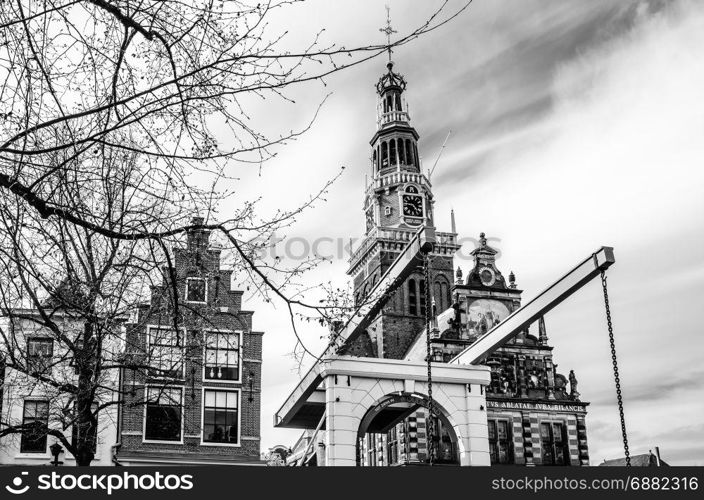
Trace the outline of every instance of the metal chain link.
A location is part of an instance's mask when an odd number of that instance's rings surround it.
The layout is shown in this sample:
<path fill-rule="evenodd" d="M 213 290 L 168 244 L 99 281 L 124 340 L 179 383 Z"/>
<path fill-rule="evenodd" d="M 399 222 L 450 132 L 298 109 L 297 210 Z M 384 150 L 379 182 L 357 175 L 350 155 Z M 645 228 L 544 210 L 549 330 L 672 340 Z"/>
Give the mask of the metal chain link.
<path fill-rule="evenodd" d="M 624 414 L 622 393 L 617 359 L 611 314 L 608 293 L 606 272 L 602 270 L 601 275 L 607 322 L 610 344 L 613 368 L 619 414 L 622 433 L 623 443 L 626 462 L 626 466 L 631 466 L 631 462 Z"/>
<path fill-rule="evenodd" d="M 432 358 L 431 329 L 432 302 L 430 292 L 430 257 L 428 252 L 424 257 L 423 265 L 424 269 L 425 307 L 426 339 L 428 386 L 428 409 L 429 415 L 426 423 L 427 429 L 429 464 L 433 465 L 435 451 L 434 448 L 434 408 L 432 392 L 432 373 L 431 362 Z"/>

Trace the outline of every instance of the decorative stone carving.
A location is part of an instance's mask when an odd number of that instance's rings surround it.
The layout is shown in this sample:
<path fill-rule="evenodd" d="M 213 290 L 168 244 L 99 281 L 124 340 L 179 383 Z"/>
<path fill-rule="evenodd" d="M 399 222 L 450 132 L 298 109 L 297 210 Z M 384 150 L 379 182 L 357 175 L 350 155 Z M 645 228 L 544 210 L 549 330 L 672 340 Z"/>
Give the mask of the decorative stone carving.
<path fill-rule="evenodd" d="M 573 370 L 570 370 L 569 376 L 570 388 L 570 397 L 578 401 L 580 394 L 577 389 L 578 382 Z"/>

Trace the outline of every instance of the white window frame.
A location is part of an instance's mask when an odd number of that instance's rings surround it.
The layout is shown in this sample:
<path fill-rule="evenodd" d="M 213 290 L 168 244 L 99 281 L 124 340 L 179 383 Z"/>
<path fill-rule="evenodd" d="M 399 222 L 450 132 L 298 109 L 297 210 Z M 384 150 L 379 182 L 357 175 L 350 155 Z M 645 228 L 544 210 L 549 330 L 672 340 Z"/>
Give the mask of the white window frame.
<path fill-rule="evenodd" d="M 201 433 L 200 446 L 206 446 L 225 447 L 240 448 L 242 445 L 241 435 L 242 431 L 241 425 L 242 421 L 241 409 L 241 400 L 242 392 L 241 388 L 223 387 L 201 387 Z M 205 390 L 228 392 L 236 392 L 238 396 L 237 409 L 237 426 L 238 432 L 237 439 L 237 443 L 222 443 L 208 442 L 204 440 L 204 426 L 205 398 Z"/>
<path fill-rule="evenodd" d="M 208 277 L 203 277 L 193 276 L 191 277 L 187 277 L 186 280 L 185 292 L 184 301 L 190 304 L 207 304 L 208 298 Z M 204 301 L 192 301 L 188 300 L 188 289 L 190 280 L 202 280 L 204 283 Z"/>
<path fill-rule="evenodd" d="M 242 384 L 242 368 L 244 356 L 243 355 L 243 330 L 233 330 L 211 329 L 204 329 L 202 333 L 203 337 L 202 366 L 202 384 L 209 384 L 214 383 L 221 384 Z M 207 349 L 206 336 L 208 332 L 213 333 L 238 334 L 238 353 L 239 357 L 238 364 L 238 376 L 236 380 L 223 380 L 206 378 L 206 353 Z"/>
<path fill-rule="evenodd" d="M 33 458 L 38 459 L 51 458 L 49 437 L 48 434 L 44 453 L 38 452 L 21 452 L 21 441 L 22 435 L 20 432 L 19 436 L 20 440 L 17 445 L 17 453 L 15 454 L 15 458 Z M 29 396 L 22 398 L 21 415 L 22 422 L 24 422 L 24 405 L 26 401 L 41 402 L 45 402 L 50 403 L 50 401 L 47 397 L 37 396 Z M 47 423 L 47 427 L 51 428 L 50 424 L 51 420 L 50 406 L 49 404 Z"/>
<path fill-rule="evenodd" d="M 150 443 L 163 444 L 180 445 L 184 445 L 184 424 L 185 420 L 184 411 L 185 387 L 181 386 L 170 387 L 170 386 L 163 387 L 154 384 L 144 385 L 144 405 L 143 416 L 142 439 L 142 443 Z M 181 389 L 181 402 L 180 406 L 181 414 L 181 430 L 180 434 L 181 438 L 180 441 L 160 440 L 154 440 L 146 439 L 146 423 L 147 417 L 148 395 L 148 388 L 175 389 Z"/>
<path fill-rule="evenodd" d="M 151 324 L 146 326 L 147 329 L 146 334 L 147 349 L 145 350 L 148 356 L 151 352 L 152 339 L 151 330 L 154 329 L 169 330 L 176 331 L 172 326 L 165 325 Z M 180 377 L 173 380 L 181 380 L 185 379 L 185 369 L 186 361 L 185 357 L 186 339 L 187 331 L 185 327 L 181 327 L 182 333 L 182 344 L 181 348 L 182 354 L 182 364 Z M 163 374 L 159 374 L 157 375 L 148 375 L 148 378 L 163 380 L 170 380 L 171 378 Z"/>
<path fill-rule="evenodd" d="M 56 343 L 54 339 L 50 336 L 41 334 L 31 334 L 26 336 L 25 343 L 25 355 L 27 367 L 28 369 L 30 363 L 29 348 L 30 342 L 36 340 L 45 341 L 49 341 L 51 344 L 51 349 L 52 355 L 46 358 L 49 363 L 47 367 L 45 367 L 45 374 L 49 376 L 53 373 L 54 363 L 54 359 L 56 355 Z"/>
<path fill-rule="evenodd" d="M 539 419 L 538 426 L 538 434 L 540 442 L 540 452 L 541 462 L 544 453 L 542 436 L 541 431 L 541 427 L 543 423 L 549 424 L 552 440 L 554 443 L 554 429 L 553 424 L 561 424 L 563 427 L 566 439 L 565 440 L 563 446 L 567 453 L 566 456 L 567 463 L 564 465 L 572 466 L 571 451 L 569 443 L 569 427 L 567 419 L 553 418 L 548 417 L 544 419 Z M 551 466 L 562 467 L 562 466 L 552 464 Z"/>

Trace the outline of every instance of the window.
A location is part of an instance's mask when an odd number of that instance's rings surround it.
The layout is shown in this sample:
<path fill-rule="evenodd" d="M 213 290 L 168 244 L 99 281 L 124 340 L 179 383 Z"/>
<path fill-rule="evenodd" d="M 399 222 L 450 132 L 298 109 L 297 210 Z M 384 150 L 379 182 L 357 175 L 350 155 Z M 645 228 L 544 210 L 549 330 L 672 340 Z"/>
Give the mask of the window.
<path fill-rule="evenodd" d="M 36 338 L 27 338 L 27 367 L 30 373 L 41 373 L 45 372 L 50 368 L 53 355 L 53 340 L 49 338 L 34 337 Z"/>
<path fill-rule="evenodd" d="M 399 161 L 400 164 L 406 164 L 406 159 L 404 141 L 403 139 L 399 139 L 398 147 Z"/>
<path fill-rule="evenodd" d="M 144 440 L 157 441 L 172 441 L 177 442 L 181 441 L 182 397 L 182 388 L 159 388 L 147 387 L 147 397 Z"/>
<path fill-rule="evenodd" d="M 513 463 L 513 457 L 511 451 L 511 445 L 509 427 L 509 422 L 506 420 L 488 420 L 489 432 L 489 438 L 490 456 L 491 464 L 509 464 Z"/>
<path fill-rule="evenodd" d="M 389 142 L 389 149 L 390 163 L 393 165 L 397 164 L 396 149 L 396 141 L 397 140 L 393 139 Z"/>
<path fill-rule="evenodd" d="M 388 146 L 387 142 L 382 142 L 381 147 L 381 168 L 383 168 L 387 167 L 389 163 L 388 160 Z"/>
<path fill-rule="evenodd" d="M 237 391 L 226 391 L 205 389 L 204 394 L 203 429 L 203 442 L 214 443 L 238 444 L 238 403 L 239 395 Z"/>
<path fill-rule="evenodd" d="M 420 279 L 419 284 L 419 314 L 423 315 L 425 314 L 426 302 L 426 298 L 425 281 Z"/>
<path fill-rule="evenodd" d="M 417 292 L 416 283 L 414 279 L 410 279 L 408 282 L 409 296 L 409 315 L 418 315 L 416 299 L 417 301 Z"/>
<path fill-rule="evenodd" d="M 390 465 L 399 464 L 399 448 L 402 441 L 399 439 L 397 426 L 393 426 L 390 430 L 387 435 L 387 464 Z"/>
<path fill-rule="evenodd" d="M 436 304 L 438 313 L 444 311 L 448 308 L 450 303 L 450 299 L 448 291 L 448 286 L 446 282 L 442 281 L 436 281 L 434 285 L 434 292 L 435 304 Z"/>
<path fill-rule="evenodd" d="M 35 401 L 29 400 L 24 402 L 23 415 L 22 423 L 24 427 L 21 437 L 20 450 L 21 453 L 46 453 L 49 405 L 48 401 Z"/>
<path fill-rule="evenodd" d="M 205 337 L 205 379 L 210 380 L 217 380 L 234 381 L 239 379 L 239 333 L 221 332 L 222 333 L 211 332 L 206 332 Z"/>
<path fill-rule="evenodd" d="M 412 165 L 414 164 L 413 157 L 413 153 L 410 139 L 406 139 L 405 145 L 406 154 L 406 158 L 407 164 Z"/>
<path fill-rule="evenodd" d="M 374 434 L 367 434 L 368 466 L 378 466 L 376 443 L 376 439 Z"/>
<path fill-rule="evenodd" d="M 435 447 L 437 463 L 444 463 L 448 464 L 453 463 L 457 463 L 456 447 L 453 441 L 453 437 L 450 432 L 449 428 L 444 424 L 442 420 L 434 416 L 433 418 L 435 431 L 434 434 Z"/>
<path fill-rule="evenodd" d="M 542 461 L 543 465 L 569 465 L 569 455 L 566 449 L 566 440 L 564 434 L 564 425 L 560 423 L 541 422 L 540 431 L 542 455 Z"/>
<path fill-rule="evenodd" d="M 97 450 L 97 424 L 85 430 L 88 433 L 87 440 L 92 441 L 92 452 L 95 454 Z M 77 421 L 77 416 L 74 417 L 74 422 L 72 426 L 72 432 L 71 441 L 74 448 L 77 444 L 80 431 Z M 96 403 L 93 403 L 91 410 L 95 417 L 97 422 L 98 417 L 96 412 L 97 412 L 98 407 Z"/>
<path fill-rule="evenodd" d="M 443 300 L 441 289 L 441 283 L 437 281 L 434 284 L 434 291 L 433 296 L 435 305 L 438 313 L 444 311 L 445 309 L 443 306 Z"/>
<path fill-rule="evenodd" d="M 177 331 L 169 328 L 149 327 L 149 334 L 150 360 L 149 364 L 151 368 L 150 375 L 156 377 L 178 378 L 183 376 L 183 369 L 184 355 L 183 351 L 185 336 L 183 331 Z"/>
<path fill-rule="evenodd" d="M 207 298 L 207 286 L 205 278 L 187 278 L 186 283 L 186 301 L 188 302 L 205 303 Z"/>

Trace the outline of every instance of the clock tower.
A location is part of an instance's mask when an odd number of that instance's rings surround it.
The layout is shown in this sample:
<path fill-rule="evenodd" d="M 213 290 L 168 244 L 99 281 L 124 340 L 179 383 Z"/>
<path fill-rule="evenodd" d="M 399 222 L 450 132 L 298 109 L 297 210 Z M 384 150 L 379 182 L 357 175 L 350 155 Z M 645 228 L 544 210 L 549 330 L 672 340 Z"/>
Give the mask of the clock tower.
<path fill-rule="evenodd" d="M 423 225 L 435 227 L 433 208 L 434 200 L 430 180 L 423 172 L 418 149 L 419 134 L 412 125 L 405 94 L 407 83 L 402 75 L 394 71 L 394 62 L 388 61 L 386 70 L 377 83 L 377 128 L 371 140 L 371 181 L 364 193 L 363 209 L 366 222 L 364 240 L 351 256 L 348 274 L 353 278 L 355 301 L 362 304 L 369 293 L 417 231 Z M 349 353 L 360 356 L 400 359 L 425 327 L 424 313 L 426 301 L 430 300 L 438 312 L 450 307 L 450 290 L 453 284 L 453 255 L 459 247 L 453 221 L 452 232 L 436 232 L 437 243 L 430 257 L 431 297 L 426 297 L 426 288 L 422 268 L 418 268 L 396 292 L 364 335 L 350 348 Z"/>

